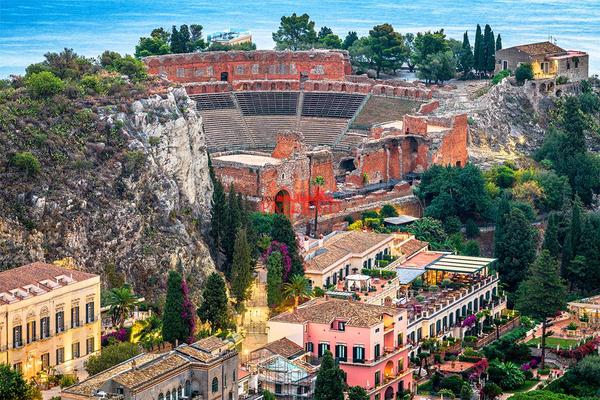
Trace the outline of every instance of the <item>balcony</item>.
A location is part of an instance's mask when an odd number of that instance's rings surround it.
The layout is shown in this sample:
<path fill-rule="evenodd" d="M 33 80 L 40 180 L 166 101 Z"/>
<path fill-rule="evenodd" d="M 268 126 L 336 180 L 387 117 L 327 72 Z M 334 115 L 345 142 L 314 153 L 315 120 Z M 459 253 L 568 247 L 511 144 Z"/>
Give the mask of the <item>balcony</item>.
<path fill-rule="evenodd" d="M 388 347 L 384 348 L 384 353 L 379 356 L 374 358 L 370 360 L 364 359 L 360 360 L 352 359 L 345 362 L 340 361 L 340 364 L 356 365 L 370 367 L 372 366 L 388 360 L 390 358 L 407 349 L 407 346 L 398 346 L 394 347 Z"/>

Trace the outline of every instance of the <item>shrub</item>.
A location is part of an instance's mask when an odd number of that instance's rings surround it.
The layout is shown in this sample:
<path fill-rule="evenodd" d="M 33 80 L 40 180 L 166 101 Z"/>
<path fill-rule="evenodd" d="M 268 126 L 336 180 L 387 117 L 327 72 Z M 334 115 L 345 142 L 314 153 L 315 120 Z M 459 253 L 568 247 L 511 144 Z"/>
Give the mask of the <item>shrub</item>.
<path fill-rule="evenodd" d="M 483 391 L 488 398 L 493 399 L 497 397 L 501 394 L 502 394 L 502 389 L 496 384 L 492 382 L 489 382 L 484 386 Z"/>
<path fill-rule="evenodd" d="M 39 161 L 32 153 L 28 152 L 19 152 L 14 155 L 12 159 L 12 165 L 29 176 L 33 176 L 37 174 L 41 169 L 41 165 Z"/>
<path fill-rule="evenodd" d="M 562 85 L 568 83 L 568 77 L 563 76 L 559 76 L 556 80 L 556 84 L 558 85 Z"/>
<path fill-rule="evenodd" d="M 99 94 L 105 92 L 106 88 L 101 79 L 98 75 L 85 75 L 80 79 L 80 84 L 85 91 L 92 94 Z"/>
<path fill-rule="evenodd" d="M 465 229 L 466 236 L 469 238 L 474 238 L 479 236 L 480 235 L 480 231 L 479 227 L 476 222 L 472 219 L 468 219 L 466 222 Z"/>
<path fill-rule="evenodd" d="M 455 216 L 448 216 L 450 217 L 446 218 L 443 224 L 444 229 L 447 234 L 451 234 L 460 232 L 462 225 L 462 224 L 459 218 Z"/>
<path fill-rule="evenodd" d="M 127 342 L 123 342 L 117 344 L 108 346 L 102 349 L 100 353 L 92 355 L 85 361 L 84 366 L 89 375 L 94 375 L 122 362 L 141 353 L 139 347 L 134 344 Z"/>
<path fill-rule="evenodd" d="M 571 322 L 567 327 L 567 329 L 572 331 L 577 330 L 578 326 L 575 322 Z"/>
<path fill-rule="evenodd" d="M 465 381 L 459 376 L 453 375 L 446 378 L 442 379 L 441 384 L 441 388 L 450 390 L 454 393 L 460 393 L 463 385 L 465 384 Z"/>
<path fill-rule="evenodd" d="M 515 71 L 515 77 L 518 83 L 520 84 L 524 83 L 525 80 L 529 80 L 533 79 L 533 69 L 531 64 L 525 63 L 527 64 L 523 64 L 519 65 Z"/>
<path fill-rule="evenodd" d="M 479 244 L 476 240 L 468 240 L 465 244 L 463 248 L 462 254 L 466 256 L 468 256 L 477 257 L 481 255 L 481 252 Z"/>
<path fill-rule="evenodd" d="M 51 72 L 47 71 L 43 71 L 31 74 L 26 80 L 26 85 L 32 97 L 39 98 L 44 98 L 51 97 L 61 92 L 65 86 L 64 82 L 58 77 Z"/>
<path fill-rule="evenodd" d="M 550 368 L 541 368 L 537 371 L 539 375 L 541 375 L 546 376 L 550 374 Z"/>
<path fill-rule="evenodd" d="M 471 399 L 473 395 L 473 391 L 471 387 L 468 383 L 466 383 L 461 387 L 460 398 L 462 400 L 471 400 Z"/>
<path fill-rule="evenodd" d="M 386 204 L 381 208 L 380 213 L 381 217 L 384 218 L 390 217 L 394 217 L 398 216 L 397 210 L 394 206 L 389 204 Z"/>
<path fill-rule="evenodd" d="M 495 85 L 501 82 L 505 77 L 509 77 L 510 75 L 510 71 L 508 70 L 503 70 L 496 74 L 494 75 L 491 81 L 491 85 Z"/>
<path fill-rule="evenodd" d="M 72 375 L 64 375 L 60 378 L 59 385 L 62 389 L 63 388 L 71 386 L 77 383 L 77 380 L 76 376 Z"/>
<path fill-rule="evenodd" d="M 442 398 L 453 399 L 455 398 L 455 394 L 452 390 L 448 389 L 441 389 L 438 393 L 438 395 L 442 397 Z"/>

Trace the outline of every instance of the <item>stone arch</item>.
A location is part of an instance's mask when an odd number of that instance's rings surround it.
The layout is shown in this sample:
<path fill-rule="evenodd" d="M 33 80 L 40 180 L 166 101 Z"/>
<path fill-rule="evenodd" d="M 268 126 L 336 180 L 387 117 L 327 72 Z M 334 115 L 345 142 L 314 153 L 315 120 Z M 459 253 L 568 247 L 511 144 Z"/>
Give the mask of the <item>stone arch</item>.
<path fill-rule="evenodd" d="M 328 91 L 332 91 L 333 89 L 333 84 L 331 83 L 329 83 L 327 89 Z"/>
<path fill-rule="evenodd" d="M 315 83 L 313 87 L 315 91 L 319 90 L 319 83 Z"/>
<path fill-rule="evenodd" d="M 275 213 L 279 214 L 283 214 L 290 217 L 290 196 L 288 191 L 282 188 L 275 196 L 274 203 L 275 209 Z"/>
<path fill-rule="evenodd" d="M 286 82 L 285 84 L 285 88 L 286 90 L 290 90 L 291 88 L 291 86 L 289 82 Z"/>
<path fill-rule="evenodd" d="M 271 88 L 271 90 L 276 90 L 276 83 L 274 82 L 272 82 L 270 86 Z"/>
<path fill-rule="evenodd" d="M 390 359 L 386 364 L 384 368 L 384 377 L 386 378 L 395 376 L 394 375 L 394 364 Z"/>
<path fill-rule="evenodd" d="M 257 82 L 256 84 L 256 88 L 257 90 L 261 90 L 262 88 L 262 84 L 261 82 Z"/>
<path fill-rule="evenodd" d="M 557 97 L 561 97 L 563 95 L 563 91 L 560 89 L 558 89 L 555 94 L 556 94 Z"/>
<path fill-rule="evenodd" d="M 546 83 L 541 83 L 540 86 L 540 93 L 544 94 L 545 93 L 546 93 L 548 89 Z"/>
<path fill-rule="evenodd" d="M 207 91 L 207 87 L 204 85 L 202 85 L 201 88 L 201 93 L 206 93 Z"/>
<path fill-rule="evenodd" d="M 242 88 L 244 91 L 248 90 L 248 85 L 247 83 L 243 83 L 242 86 Z"/>
<path fill-rule="evenodd" d="M 341 91 L 345 92 L 347 91 L 347 87 L 346 84 L 342 84 L 341 87 Z"/>
<path fill-rule="evenodd" d="M 385 95 L 386 93 L 386 88 L 382 86 L 380 89 L 380 94 Z"/>

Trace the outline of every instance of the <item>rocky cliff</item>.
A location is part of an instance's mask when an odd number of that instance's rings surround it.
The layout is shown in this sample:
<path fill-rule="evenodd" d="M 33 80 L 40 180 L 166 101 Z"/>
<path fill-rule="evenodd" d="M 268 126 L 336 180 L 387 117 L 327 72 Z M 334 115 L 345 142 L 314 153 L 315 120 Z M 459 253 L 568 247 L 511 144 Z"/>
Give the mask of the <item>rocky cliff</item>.
<path fill-rule="evenodd" d="M 141 293 L 151 297 L 162 290 L 165 284 L 164 273 L 177 265 L 184 270 L 192 285 L 198 285 L 214 267 L 203 234 L 207 228 L 212 188 L 208 172 L 208 159 L 201 117 L 194 110 L 194 104 L 182 89 L 171 89 L 166 93 L 115 106 L 104 106 L 88 110 L 91 129 L 73 129 L 68 140 L 62 143 L 52 136 L 46 136 L 44 144 L 29 149 L 41 162 L 41 172 L 34 177 L 27 177 L 10 167 L 8 159 L 15 150 L 23 150 L 23 144 L 18 137 L 0 141 L 0 150 L 6 150 L 7 160 L 0 159 L 0 242 L 0 268 L 7 268 L 34 261 L 50 261 L 70 257 L 74 263 L 86 270 L 103 274 L 122 275 Z M 61 165 L 55 162 L 56 154 L 63 154 L 65 159 Z M 23 124 L 20 119 L 15 121 L 17 130 Z"/>

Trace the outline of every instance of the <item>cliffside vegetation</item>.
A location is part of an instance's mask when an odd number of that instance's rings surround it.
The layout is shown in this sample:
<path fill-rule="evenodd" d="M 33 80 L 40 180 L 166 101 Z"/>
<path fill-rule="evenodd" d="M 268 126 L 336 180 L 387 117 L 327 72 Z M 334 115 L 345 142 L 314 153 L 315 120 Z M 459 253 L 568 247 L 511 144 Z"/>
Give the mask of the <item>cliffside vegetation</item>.
<path fill-rule="evenodd" d="M 166 280 L 159 277 L 179 259 L 183 261 L 185 274 L 195 273 L 189 284 L 198 284 L 204 274 L 214 268 L 200 232 L 211 189 L 206 163 L 207 159 L 200 119 L 195 114 L 185 93 L 175 92 L 148 76 L 142 63 L 133 57 L 107 51 L 96 59 L 81 57 L 68 48 L 59 53 L 47 53 L 43 62 L 29 66 L 24 77 L 0 81 L 0 270 L 31 262 L 63 260 L 80 268 L 103 274 L 106 284 L 118 286 L 124 280 L 131 281 L 137 292 L 151 299 L 163 292 Z M 176 174 L 187 169 L 200 171 L 191 183 Z M 173 170 L 174 158 L 178 158 L 178 170 Z"/>

